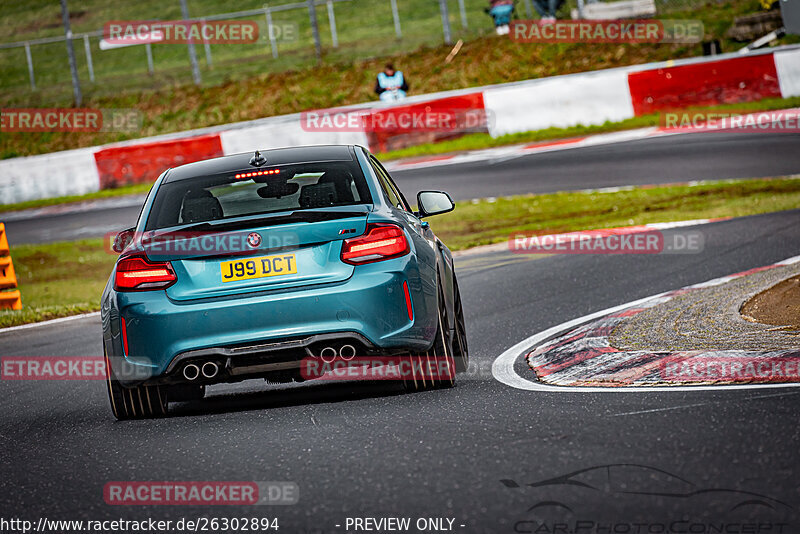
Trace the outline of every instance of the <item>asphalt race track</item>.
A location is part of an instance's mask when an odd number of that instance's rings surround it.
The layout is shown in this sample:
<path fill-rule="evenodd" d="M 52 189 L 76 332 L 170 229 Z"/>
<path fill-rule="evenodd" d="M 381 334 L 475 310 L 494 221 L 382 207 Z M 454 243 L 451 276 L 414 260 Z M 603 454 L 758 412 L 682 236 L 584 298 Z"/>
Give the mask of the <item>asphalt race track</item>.
<path fill-rule="evenodd" d="M 418 190 L 435 189 L 448 191 L 456 201 L 519 194 L 701 180 L 748 178 L 794 174 L 800 169 L 800 134 L 734 133 L 703 133 L 672 136 L 534 154 L 506 160 L 458 164 L 393 172 L 398 184 L 409 199 L 414 199 Z M 108 232 L 115 232 L 134 225 L 141 208 L 138 199 L 112 199 L 96 202 L 92 210 L 78 213 L 41 214 L 22 220 L 5 217 L 11 244 L 49 242 L 101 236 Z"/>
<path fill-rule="evenodd" d="M 800 156 L 796 147 L 800 141 L 800 134 L 773 134 L 702 133 L 680 135 L 540 153 L 513 159 L 494 162 L 456 165 L 405 171 L 397 177 L 403 192 L 413 199 L 417 190 L 436 186 L 453 194 L 456 200 L 530 193 L 538 194 L 558 191 L 679 182 L 694 180 L 713 180 L 785 175 L 799 172 Z"/>
<path fill-rule="evenodd" d="M 800 253 L 799 210 L 712 223 L 698 228 L 705 234 L 705 251 L 695 255 L 557 256 L 539 258 L 501 253 L 460 256 L 457 261 L 472 358 L 478 376 L 462 378 L 455 389 L 407 394 L 388 384 L 307 384 L 282 388 L 257 382 L 215 388 L 204 402 L 173 405 L 171 418 L 120 423 L 112 419 L 103 382 L 3 381 L 0 411 L 0 488 L 2 516 L 69 519 L 239 517 L 278 517 L 282 532 L 343 532 L 347 516 L 454 517 L 454 532 L 533 532 L 529 519 L 545 501 L 567 502 L 574 519 L 625 526 L 670 522 L 754 519 L 771 527 L 758 532 L 800 532 L 800 486 L 797 481 L 800 389 L 623 393 L 527 392 L 502 385 L 488 372 L 495 358 L 513 344 L 541 330 L 598 310 L 676 288 L 785 259 Z M 300 487 L 300 504 L 280 507 L 111 507 L 102 500 L 106 481 L 166 480 L 295 481 Z M 550 490 L 509 487 L 508 479 L 523 485 L 587 468 L 630 463 L 644 470 L 654 468 L 694 484 L 692 495 L 644 495 L 645 486 L 591 491 L 577 484 Z M 101 351 L 99 317 L 0 334 L 3 356 L 98 355 Z M 762 154 L 766 173 L 777 173 L 795 154 L 774 165 Z M 771 498 L 771 505 L 757 504 L 755 495 Z M 613 159 L 599 164 L 610 176 Z M 558 157 L 578 160 L 576 151 Z M 610 532 L 588 528 L 580 532 Z"/>

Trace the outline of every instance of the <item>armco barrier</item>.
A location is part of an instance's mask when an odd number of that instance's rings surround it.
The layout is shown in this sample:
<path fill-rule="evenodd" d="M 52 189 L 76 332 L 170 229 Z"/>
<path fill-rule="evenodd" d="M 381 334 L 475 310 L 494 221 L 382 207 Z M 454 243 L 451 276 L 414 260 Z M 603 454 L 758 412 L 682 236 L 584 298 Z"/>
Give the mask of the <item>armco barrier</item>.
<path fill-rule="evenodd" d="M 600 124 L 666 109 L 800 95 L 800 46 L 789 46 L 753 52 L 745 56 L 733 54 L 626 67 L 464 90 L 411 97 L 400 107 L 374 102 L 347 108 L 369 110 L 378 116 L 390 115 L 403 108 L 442 107 L 455 96 L 469 103 L 470 109 L 483 109 L 489 121 L 489 133 L 494 136 L 553 127 Z M 320 132 L 303 129 L 300 113 L 233 124 L 113 145 L 0 161 L 0 203 L 11 203 L 41 198 L 80 194 L 126 184 L 152 181 L 168 167 L 209 157 L 281 146 L 348 143 L 369 145 L 375 150 L 388 143 L 389 137 L 380 138 L 377 132 Z M 428 136 L 413 136 L 424 142 Z"/>
<path fill-rule="evenodd" d="M 782 96 L 774 60 L 772 53 L 763 55 L 747 56 L 703 63 L 653 69 L 629 73 L 628 80 L 634 112 L 638 116 L 663 110 L 731 103 L 737 103 Z"/>
<path fill-rule="evenodd" d="M 4 224 L 0 222 L 0 309 L 7 309 L 18 310 L 22 309 L 21 296 L 19 290 L 9 291 L 4 290 L 13 289 L 17 287 L 17 280 L 10 254 L 10 249 L 5 230 Z"/>
<path fill-rule="evenodd" d="M 98 171 L 100 190 L 131 184 L 153 182 L 166 168 L 224 155 L 219 134 L 210 134 L 189 138 L 104 148 L 94 154 Z"/>

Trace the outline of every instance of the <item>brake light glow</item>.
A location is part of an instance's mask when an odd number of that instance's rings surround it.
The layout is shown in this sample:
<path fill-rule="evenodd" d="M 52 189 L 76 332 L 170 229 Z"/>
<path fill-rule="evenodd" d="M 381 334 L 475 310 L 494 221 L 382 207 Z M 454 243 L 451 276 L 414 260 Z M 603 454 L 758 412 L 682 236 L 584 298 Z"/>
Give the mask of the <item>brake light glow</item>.
<path fill-rule="evenodd" d="M 279 174 L 281 170 L 277 169 L 272 169 L 270 170 L 256 171 L 236 174 L 234 177 L 236 179 L 251 178 L 249 177 L 268 175 Z"/>
<path fill-rule="evenodd" d="M 120 260 L 117 265 L 115 279 L 115 291 L 140 291 L 165 289 L 175 283 L 177 279 L 170 262 L 151 262 L 141 256 L 131 256 Z"/>
<path fill-rule="evenodd" d="M 410 249 L 403 229 L 398 226 L 389 224 L 368 224 L 364 234 L 344 241 L 341 256 L 342 261 L 351 264 L 362 264 L 385 260 L 402 256 L 408 253 Z"/>

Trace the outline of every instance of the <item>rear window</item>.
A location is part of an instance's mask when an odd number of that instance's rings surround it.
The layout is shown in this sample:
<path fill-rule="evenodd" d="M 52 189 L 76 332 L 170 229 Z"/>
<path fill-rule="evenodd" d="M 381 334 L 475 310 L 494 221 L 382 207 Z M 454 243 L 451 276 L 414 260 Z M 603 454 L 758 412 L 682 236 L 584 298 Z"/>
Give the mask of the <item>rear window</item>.
<path fill-rule="evenodd" d="M 223 175 L 191 178 L 163 184 L 157 192 L 146 226 L 147 231 L 187 224 L 199 223 L 260 214 L 372 203 L 365 178 L 356 164 L 349 162 L 323 162 L 248 169 Z M 242 176 L 260 172 L 264 174 L 251 176 Z"/>

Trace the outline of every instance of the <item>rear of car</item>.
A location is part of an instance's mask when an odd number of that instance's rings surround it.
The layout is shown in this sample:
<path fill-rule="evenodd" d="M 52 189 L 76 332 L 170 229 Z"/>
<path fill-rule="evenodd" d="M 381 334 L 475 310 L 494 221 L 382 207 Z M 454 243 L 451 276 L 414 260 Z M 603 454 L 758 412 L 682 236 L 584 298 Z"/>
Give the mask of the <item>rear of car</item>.
<path fill-rule="evenodd" d="M 394 354 L 428 350 L 436 337 L 440 269 L 449 253 L 409 208 L 396 189 L 396 206 L 384 188 L 381 165 L 361 147 L 332 146 L 285 149 L 217 158 L 168 170 L 153 184 L 130 243 L 120 256 L 102 297 L 104 347 L 111 372 L 109 379 L 121 394 L 142 395 L 165 411 L 168 390 L 173 400 L 201 396 L 204 385 L 262 376 L 274 382 L 300 381 L 299 364 L 303 357 Z M 147 411 L 147 402 L 141 401 L 140 410 Z"/>

